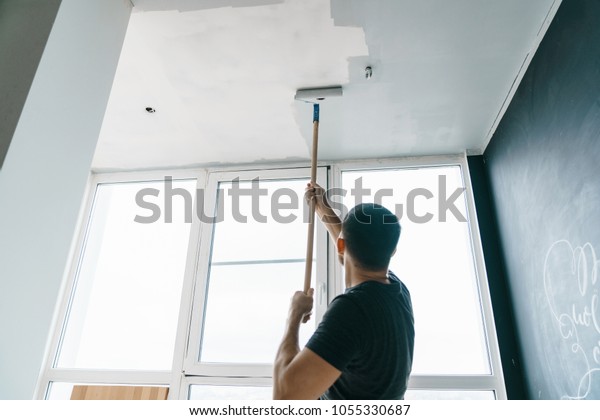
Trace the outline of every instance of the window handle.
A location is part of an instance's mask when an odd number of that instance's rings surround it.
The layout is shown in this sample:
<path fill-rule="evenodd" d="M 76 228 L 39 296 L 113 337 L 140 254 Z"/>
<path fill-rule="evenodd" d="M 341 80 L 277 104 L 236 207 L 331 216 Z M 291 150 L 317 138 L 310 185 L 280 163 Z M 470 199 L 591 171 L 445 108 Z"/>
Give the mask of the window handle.
<path fill-rule="evenodd" d="M 319 304 L 320 306 L 323 305 L 323 299 L 327 292 L 326 283 L 324 282 L 320 282 L 319 287 Z"/>

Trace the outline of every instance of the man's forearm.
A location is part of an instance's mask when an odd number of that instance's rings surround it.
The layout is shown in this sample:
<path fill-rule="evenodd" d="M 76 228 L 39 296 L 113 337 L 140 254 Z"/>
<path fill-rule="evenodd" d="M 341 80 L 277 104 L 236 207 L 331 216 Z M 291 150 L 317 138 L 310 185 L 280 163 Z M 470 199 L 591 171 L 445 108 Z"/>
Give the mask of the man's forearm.
<path fill-rule="evenodd" d="M 299 330 L 302 317 L 301 315 L 291 314 L 287 322 L 286 329 L 283 340 L 279 347 L 275 360 L 274 366 L 273 385 L 273 393 L 274 399 L 282 399 L 285 394 L 286 386 L 286 370 L 289 365 L 297 354 L 300 352 L 299 345 Z"/>
<path fill-rule="evenodd" d="M 334 243 L 336 242 L 341 232 L 341 227 L 342 223 L 340 219 L 335 212 L 331 206 L 327 205 L 321 205 L 316 208 L 316 212 L 322 222 L 325 226 L 330 236 Z"/>

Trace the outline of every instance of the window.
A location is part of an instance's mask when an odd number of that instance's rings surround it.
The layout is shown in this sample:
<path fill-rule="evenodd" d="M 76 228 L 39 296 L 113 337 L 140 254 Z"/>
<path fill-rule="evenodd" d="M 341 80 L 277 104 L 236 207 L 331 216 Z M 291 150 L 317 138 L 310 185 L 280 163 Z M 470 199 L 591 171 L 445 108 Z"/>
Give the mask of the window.
<path fill-rule="evenodd" d="M 48 378 L 54 384 L 50 397 L 63 396 L 73 383 L 98 377 L 113 383 L 168 384 L 172 369 L 187 251 L 190 234 L 190 224 L 184 221 L 186 202 L 173 200 L 172 207 L 167 209 L 155 196 L 163 197 L 167 188 L 185 190 L 190 194 L 196 189 L 196 179 L 177 179 L 168 184 L 159 180 L 120 182 L 104 181 L 101 176 L 94 186 L 86 227 L 74 265 L 72 286 L 65 305 L 63 323 L 55 342 L 56 355 L 51 361 Z M 138 215 L 148 215 L 136 203 L 136 195 L 140 192 L 148 192 L 148 201 L 155 200 L 156 209 L 162 210 L 161 215 L 167 216 L 166 209 L 173 214 L 169 221 L 164 216 L 152 223 L 139 223 L 135 221 Z"/>
<path fill-rule="evenodd" d="M 258 212 L 252 216 L 252 196 L 243 196 L 239 198 L 240 217 L 235 217 L 230 201 L 223 200 L 225 219 L 213 226 L 213 240 L 208 279 L 208 289 L 201 344 L 200 362 L 271 363 L 281 337 L 287 302 L 294 291 L 301 287 L 305 265 L 305 244 L 303 240 L 306 230 L 302 218 L 290 213 L 288 223 L 269 221 L 273 216 L 269 211 L 271 199 L 277 191 L 288 190 L 289 204 L 300 209 L 297 198 L 302 196 L 307 179 L 296 180 L 246 181 L 236 182 L 240 191 L 251 190 L 253 183 L 265 191 L 265 195 L 259 197 Z M 231 182 L 219 182 L 218 198 L 232 197 L 235 192 Z M 302 328 L 301 342 L 305 342 L 314 328 L 313 322 L 308 328 Z M 237 344 L 237 340 L 245 345 Z"/>
<path fill-rule="evenodd" d="M 272 399 L 272 387 L 248 386 L 205 385 L 191 385 L 189 399 L 192 400 L 268 400 Z"/>
<path fill-rule="evenodd" d="M 402 229 L 397 251 L 389 266 L 411 290 L 416 327 L 415 352 L 412 375 L 418 384 L 432 389 L 411 389 L 407 396 L 444 398 L 444 391 L 434 391 L 438 379 L 447 386 L 458 388 L 447 394 L 455 398 L 478 398 L 485 395 L 494 397 L 494 390 L 503 388 L 496 352 L 490 351 L 496 342 L 488 342 L 489 333 L 495 335 L 489 305 L 483 305 L 482 298 L 486 296 L 485 279 L 478 278 L 483 271 L 478 266 L 472 228 L 474 223 L 469 209 L 461 165 L 417 166 L 405 168 L 373 168 L 347 167 L 341 171 L 341 183 L 346 195 L 339 201 L 348 209 L 363 201 L 374 201 L 385 206 L 399 217 Z M 496 355 L 496 367 L 492 369 L 492 353 Z M 476 382 L 477 387 L 458 391 L 467 386 L 473 387 Z M 489 308 L 485 314 L 483 307 Z"/>
<path fill-rule="evenodd" d="M 214 223 L 204 224 L 202 248 L 204 254 L 199 260 L 189 349 L 185 369 L 186 376 L 203 376 L 208 384 L 196 384 L 189 397 L 221 395 L 225 392 L 243 397 L 250 395 L 262 395 L 267 391 L 257 382 L 248 382 L 248 378 L 270 378 L 277 349 L 283 335 L 290 298 L 295 291 L 302 289 L 306 259 L 307 216 L 303 198 L 306 185 L 309 180 L 307 170 L 292 170 L 223 172 L 211 174 L 206 190 L 207 219 L 214 218 Z M 316 292 L 315 316 L 300 328 L 300 345 L 304 345 L 314 330 L 316 323 L 326 306 L 327 298 L 326 231 L 318 226 L 313 259 L 313 282 Z M 210 378 L 230 378 L 218 386 L 209 386 Z M 248 389 L 251 384 L 260 387 L 253 391 Z M 324 181 L 326 173 L 323 169 L 320 173 Z"/>
<path fill-rule="evenodd" d="M 56 364 L 59 368 L 167 370 L 171 368 L 190 226 L 178 217 L 171 223 L 162 222 L 147 224 L 134 222 L 138 210 L 134 196 L 142 188 L 161 190 L 162 183 L 150 182 L 146 183 L 105 183 L 97 186 L 85 247 L 77 275 L 77 283 L 71 303 L 68 317 Z M 174 182 L 174 187 L 192 190 L 195 186 L 195 179 Z M 184 213 L 176 208 L 174 213 L 180 216 Z"/>
<path fill-rule="evenodd" d="M 268 400 L 272 399 L 272 387 L 270 378 L 238 378 L 236 384 L 232 385 L 230 379 L 226 378 L 201 378 L 187 376 L 184 381 L 183 392 L 182 398 L 193 400 Z"/>
<path fill-rule="evenodd" d="M 38 395 L 53 399 L 69 398 L 73 384 L 95 384 L 169 386 L 171 399 L 271 399 L 272 364 L 283 333 L 291 295 L 303 287 L 307 226 L 303 194 L 310 169 L 264 167 L 259 170 L 188 170 L 94 175 L 90 195 L 69 278 Z M 337 163 L 318 170 L 318 183 L 333 189 L 333 200 L 342 211 L 363 200 L 380 202 L 401 217 L 402 235 L 390 268 L 409 286 L 413 300 L 417 334 L 413 370 L 406 399 L 506 399 L 492 314 L 465 159 L 461 157 L 440 157 L 376 162 Z M 307 341 L 331 300 L 344 289 L 343 273 L 333 245 L 321 223 L 316 223 L 312 284 L 315 289 L 315 311 L 311 322 L 301 327 L 301 346 Z"/>
<path fill-rule="evenodd" d="M 477 390 L 436 390 L 434 389 L 422 390 L 408 389 L 405 395 L 405 400 L 492 400 L 496 399 L 495 392 L 491 390 L 485 390 L 481 391 Z"/>

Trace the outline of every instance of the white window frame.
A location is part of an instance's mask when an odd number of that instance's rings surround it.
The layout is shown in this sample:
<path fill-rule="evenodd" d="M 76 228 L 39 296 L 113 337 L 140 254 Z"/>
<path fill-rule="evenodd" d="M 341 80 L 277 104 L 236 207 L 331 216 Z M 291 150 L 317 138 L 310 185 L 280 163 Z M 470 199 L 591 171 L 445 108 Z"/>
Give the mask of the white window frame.
<path fill-rule="evenodd" d="M 206 298 L 212 239 L 214 231 L 211 224 L 203 224 L 202 236 L 199 245 L 199 256 L 196 260 L 197 264 L 193 297 L 194 302 L 189 330 L 188 346 L 183 367 L 184 376 L 200 376 L 230 378 L 229 383 L 233 385 L 238 384 L 237 378 L 272 378 L 273 364 L 223 363 L 203 363 L 199 361 L 200 344 Z M 299 178 L 310 178 L 306 168 L 289 168 L 283 169 L 248 170 L 226 171 L 213 172 L 209 174 L 205 198 L 205 209 L 216 209 L 217 188 L 220 182 L 228 182 L 237 178 L 241 181 L 250 181 L 258 177 L 262 180 L 281 180 Z M 312 282 L 319 297 L 315 303 L 315 320 L 319 321 L 327 306 L 328 301 L 327 286 L 327 232 L 321 224 L 316 223 L 315 242 L 316 252 L 324 256 L 316 260 L 316 269 L 312 277 Z M 326 185 L 326 168 L 320 167 L 317 172 L 317 182 Z M 298 290 L 302 289 L 302 279 L 298 279 Z"/>
<path fill-rule="evenodd" d="M 231 180 L 238 176 L 240 180 L 250 180 L 258 176 L 267 180 L 277 176 L 286 179 L 296 172 L 298 177 L 306 177 L 309 172 L 306 163 L 298 164 L 283 164 L 244 165 L 215 168 L 104 173 L 92 174 L 79 218 L 79 222 L 70 257 L 70 267 L 63 283 L 43 366 L 34 398 L 44 399 L 51 382 L 102 384 L 166 385 L 170 388 L 169 399 L 188 399 L 190 385 L 220 385 L 265 386 L 271 383 L 272 365 L 213 365 L 198 363 L 200 325 L 201 318 L 193 302 L 205 302 L 202 287 L 198 287 L 206 278 L 213 230 L 212 225 L 201 223 L 197 217 L 193 217 L 190 235 L 172 369 L 168 371 L 141 371 L 66 369 L 52 367 L 57 357 L 63 326 L 67 321 L 68 311 L 83 250 L 96 188 L 101 183 L 163 180 L 166 175 L 177 179 L 197 178 L 197 188 L 205 190 L 205 208 L 213 208 L 217 196 L 209 191 L 216 186 L 218 180 Z M 362 160 L 338 162 L 321 162 L 329 168 L 319 167 L 318 183 L 329 188 L 341 188 L 341 172 L 348 170 L 403 169 L 414 167 L 460 166 L 466 191 L 467 215 L 470 232 L 491 368 L 491 375 L 412 375 L 409 381 L 409 389 L 446 390 L 493 390 L 497 399 L 507 399 L 486 271 L 466 155 L 453 155 Z M 317 231 L 315 238 L 318 248 L 327 252 L 327 264 L 318 264 L 312 279 L 328 279 L 327 283 L 316 286 L 327 290 L 327 303 L 344 290 L 342 267 L 337 262 L 336 251 L 323 226 L 316 222 Z M 316 316 L 320 317 L 325 309 L 323 302 L 317 302 Z"/>
<path fill-rule="evenodd" d="M 139 370 L 112 370 L 60 368 L 54 366 L 58 360 L 62 336 L 67 323 L 71 302 L 75 292 L 78 271 L 85 251 L 85 242 L 92 218 L 92 210 L 95 198 L 95 193 L 99 184 L 156 181 L 164 181 L 165 177 L 170 176 L 175 180 L 184 179 L 197 179 L 197 188 L 203 188 L 206 181 L 206 169 L 188 169 L 184 170 L 170 170 L 104 173 L 95 173 L 90 176 L 84 198 L 73 245 L 70 254 L 70 262 L 69 269 L 59 295 L 59 300 L 53 319 L 51 332 L 45 358 L 37 384 L 34 399 L 47 399 L 51 383 L 60 382 L 79 384 L 115 385 L 144 385 L 169 386 L 171 391 L 180 385 L 180 375 L 173 375 L 174 369 L 169 371 Z M 198 228 L 195 217 L 193 218 L 188 245 L 188 249 L 197 240 Z M 178 360 L 178 344 L 181 326 L 179 322 L 177 332 L 174 354 L 173 368 Z M 182 287 L 184 293 L 186 288 L 188 267 L 190 263 L 189 257 L 186 261 L 185 275 Z M 169 392 L 169 399 L 174 399 L 175 393 Z M 182 293 L 182 307 L 184 306 L 185 294 Z"/>
<path fill-rule="evenodd" d="M 412 157 L 393 159 L 364 160 L 338 163 L 333 166 L 333 186 L 341 188 L 341 179 L 343 171 L 363 170 L 400 169 L 452 166 L 459 166 L 465 190 L 468 222 L 474 259 L 475 272 L 481 305 L 483 324 L 491 370 L 491 374 L 473 375 L 411 375 L 409 380 L 408 389 L 438 390 L 493 391 L 496 399 L 507 399 L 499 348 L 482 246 L 466 154 L 455 155 Z M 342 271 L 338 264 L 337 270 Z"/>
<path fill-rule="evenodd" d="M 178 399 L 182 400 L 186 400 L 190 399 L 191 387 L 193 385 L 222 386 L 234 386 L 257 387 L 272 387 L 272 377 L 241 377 L 237 378 L 213 376 L 187 376 L 183 375 L 181 385 L 179 389 Z"/>

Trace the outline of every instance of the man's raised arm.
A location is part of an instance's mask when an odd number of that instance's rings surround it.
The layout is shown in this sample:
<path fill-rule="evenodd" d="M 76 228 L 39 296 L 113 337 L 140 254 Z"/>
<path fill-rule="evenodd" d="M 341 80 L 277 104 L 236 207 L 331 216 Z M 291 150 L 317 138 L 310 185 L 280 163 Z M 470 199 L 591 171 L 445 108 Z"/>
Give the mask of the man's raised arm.
<path fill-rule="evenodd" d="M 325 226 L 335 245 L 341 231 L 342 222 L 330 204 L 326 196 L 325 191 L 320 185 L 316 184 L 308 183 L 306 190 L 306 198 L 308 202 L 314 199 L 315 201 L 315 212 Z"/>
<path fill-rule="evenodd" d="M 308 348 L 300 349 L 298 343 L 298 331 L 301 323 L 308 321 L 312 310 L 314 289 L 310 288 L 307 294 L 300 291 L 296 292 L 292 299 L 285 334 L 277 353 L 274 365 L 273 382 L 273 399 L 307 399 L 311 400 L 318 399 L 340 376 L 341 372 Z"/>

